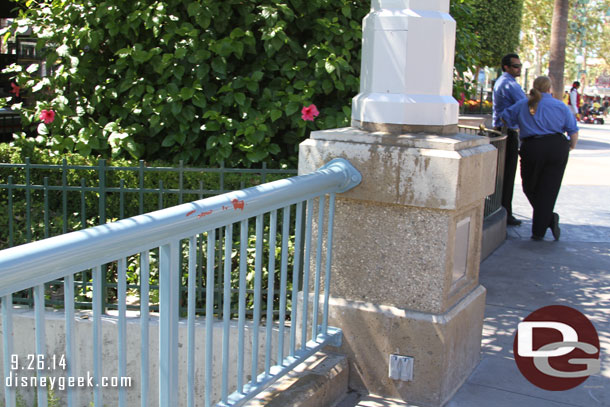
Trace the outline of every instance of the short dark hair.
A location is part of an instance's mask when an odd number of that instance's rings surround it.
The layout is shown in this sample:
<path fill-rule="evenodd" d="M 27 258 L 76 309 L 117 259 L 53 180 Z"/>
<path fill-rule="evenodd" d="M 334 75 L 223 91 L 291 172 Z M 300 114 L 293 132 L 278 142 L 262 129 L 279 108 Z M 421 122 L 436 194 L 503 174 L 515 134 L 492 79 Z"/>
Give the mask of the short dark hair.
<path fill-rule="evenodd" d="M 572 87 L 580 87 L 580 82 L 578 81 L 574 81 Z"/>
<path fill-rule="evenodd" d="M 511 65 L 511 59 L 516 58 L 514 59 L 519 59 L 519 57 L 518 55 L 514 53 L 511 53 L 506 55 L 502 58 L 501 63 L 502 71 L 505 71 L 504 66 Z"/>

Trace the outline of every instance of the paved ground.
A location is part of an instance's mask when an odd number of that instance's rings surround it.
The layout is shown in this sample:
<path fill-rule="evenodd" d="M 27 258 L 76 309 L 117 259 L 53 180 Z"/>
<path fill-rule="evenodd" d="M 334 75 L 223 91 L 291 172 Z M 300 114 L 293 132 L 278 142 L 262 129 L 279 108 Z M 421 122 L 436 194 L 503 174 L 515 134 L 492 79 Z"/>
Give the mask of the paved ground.
<path fill-rule="evenodd" d="M 518 228 L 509 228 L 507 241 L 481 264 L 480 279 L 487 292 L 481 363 L 446 407 L 511 407 L 610 406 L 610 125 L 581 125 L 581 139 L 576 150 L 572 151 L 556 207 L 559 214 L 562 232 L 560 241 L 554 242 L 549 230 L 544 242 L 531 241 L 531 208 L 522 192 L 520 182 L 515 186 L 514 213 L 524 223 Z M 516 326 L 526 316 L 540 307 L 556 304 L 568 305 L 584 313 L 596 327 L 601 342 L 602 372 L 590 377 L 581 385 L 571 390 L 555 392 L 543 390 L 531 384 L 521 375 L 515 363 L 512 349 Z"/>

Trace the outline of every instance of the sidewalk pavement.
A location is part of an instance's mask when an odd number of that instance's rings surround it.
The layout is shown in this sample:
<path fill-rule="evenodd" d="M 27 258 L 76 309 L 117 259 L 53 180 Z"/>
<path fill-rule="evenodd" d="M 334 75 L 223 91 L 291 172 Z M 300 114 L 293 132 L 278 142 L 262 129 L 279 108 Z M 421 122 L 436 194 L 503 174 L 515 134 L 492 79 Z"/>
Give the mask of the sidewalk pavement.
<path fill-rule="evenodd" d="M 610 406 L 610 124 L 602 125 L 580 125 L 580 140 L 576 149 L 572 151 L 555 210 L 560 215 L 561 239 L 555 243 L 549 229 L 544 242 L 531 241 L 531 208 L 522 191 L 518 174 L 513 205 L 515 216 L 524 222 L 520 227 L 509 227 L 507 241 L 481 264 L 480 281 L 487 291 L 481 362 L 445 407 L 513 407 Z M 517 368 L 512 350 L 517 324 L 532 312 L 547 305 L 567 305 L 585 314 L 594 325 L 599 336 L 601 349 L 601 372 L 588 378 L 583 384 L 566 391 L 548 391 L 540 389 L 527 381 Z"/>

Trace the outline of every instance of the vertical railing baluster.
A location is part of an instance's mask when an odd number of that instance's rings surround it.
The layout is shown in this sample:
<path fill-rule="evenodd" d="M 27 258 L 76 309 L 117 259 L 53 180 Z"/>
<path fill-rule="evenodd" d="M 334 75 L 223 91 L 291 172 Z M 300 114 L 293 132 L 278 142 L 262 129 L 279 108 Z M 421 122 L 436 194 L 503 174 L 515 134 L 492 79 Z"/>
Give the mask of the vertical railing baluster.
<path fill-rule="evenodd" d="M 26 156 L 25 163 L 25 234 L 26 242 L 28 243 L 32 241 L 32 220 L 31 216 L 32 206 L 32 192 L 30 189 L 30 158 Z"/>
<path fill-rule="evenodd" d="M 330 294 L 331 277 L 332 255 L 333 231 L 335 204 L 335 193 L 331 193 L 329 199 L 329 212 L 328 219 L 326 257 L 325 277 L 324 280 L 325 288 L 323 308 L 323 315 L 322 331 L 324 335 L 328 335 L 328 318 Z"/>
<path fill-rule="evenodd" d="M 303 277 L 303 307 L 301 341 L 301 348 L 306 350 L 307 336 L 308 310 L 309 296 L 310 263 L 310 257 L 312 233 L 313 207 L 313 203 L 311 199 L 307 201 L 306 212 L 307 210 L 306 220 L 305 241 L 305 245 L 303 261 L 304 276 Z"/>
<path fill-rule="evenodd" d="M 278 358 L 277 363 L 281 365 L 284 358 L 284 349 L 285 321 L 287 302 L 287 279 L 288 257 L 289 255 L 288 248 L 290 220 L 290 206 L 289 206 L 283 208 L 282 242 L 281 274 L 280 277 L 280 293 L 279 316 L 278 350 Z"/>
<path fill-rule="evenodd" d="M 26 178 L 25 183 L 26 183 L 25 187 L 26 191 L 26 214 L 25 212 L 26 220 L 26 242 L 30 243 L 32 238 L 31 223 L 31 214 L 32 210 L 31 205 L 31 200 L 30 177 L 30 159 L 28 156 L 25 160 L 25 164 Z"/>
<path fill-rule="evenodd" d="M 261 180 L 261 184 L 262 184 L 266 183 L 267 167 L 267 163 L 265 162 L 262 163 Z"/>
<path fill-rule="evenodd" d="M 272 329 L 273 323 L 274 301 L 275 260 L 276 237 L 277 231 L 277 210 L 273 210 L 270 215 L 269 246 L 268 284 L 267 295 L 266 330 L 265 357 L 265 374 L 269 375 L 270 371 L 271 361 Z"/>
<path fill-rule="evenodd" d="M 194 387 L 195 377 L 194 373 L 195 361 L 195 326 L 196 312 L 195 308 L 196 302 L 197 257 L 197 236 L 189 237 L 188 283 L 187 323 L 187 407 L 193 407 L 195 402 L 194 395 Z"/>
<path fill-rule="evenodd" d="M 46 355 L 45 315 L 45 289 L 44 284 L 34 287 L 35 326 L 36 355 Z M 42 386 L 38 386 L 37 389 L 38 407 L 47 407 L 47 394 L 46 387 Z M 38 362 L 36 368 L 39 382 L 46 374 L 45 370 L 39 368 Z"/>
<path fill-rule="evenodd" d="M 241 221 L 240 240 L 240 260 L 239 283 L 239 295 L 238 318 L 238 352 L 237 375 L 237 391 L 243 394 L 243 389 L 244 385 L 243 381 L 244 377 L 244 350 L 245 344 L 244 335 L 245 327 L 246 287 L 247 265 L 248 231 L 248 219 Z"/>
<path fill-rule="evenodd" d="M 98 210 L 99 216 L 99 224 L 102 225 L 106 223 L 106 203 L 107 199 L 106 192 L 106 160 L 101 158 L 98 162 L 98 182 L 99 206 Z M 101 269 L 100 279 L 101 289 L 100 296 L 97 297 L 101 304 L 100 313 L 106 312 L 107 294 L 107 284 L 106 280 L 107 270 L 107 265 L 103 265 Z"/>
<path fill-rule="evenodd" d="M 81 189 L 80 193 L 81 201 L 81 229 L 83 229 L 87 227 L 87 225 L 86 220 L 87 222 L 86 213 L 86 182 L 84 178 L 81 178 Z"/>
<path fill-rule="evenodd" d="M 12 295 L 10 294 L 2 297 L 1 307 L 2 311 L 3 351 L 3 369 L 5 378 L 9 377 L 14 369 L 11 368 L 12 359 L 14 354 L 13 349 L 13 323 L 12 314 L 13 310 Z M 12 386 L 4 386 L 5 396 L 5 407 L 16 407 L 16 389 Z"/>
<path fill-rule="evenodd" d="M 124 183 L 124 179 L 120 178 L 119 189 L 119 202 L 120 212 L 119 219 L 123 219 L 125 218 L 124 209 L 124 187 L 125 189 Z"/>
<path fill-rule="evenodd" d="M 118 310 L 118 373 L 119 377 L 127 377 L 126 357 L 127 353 L 127 347 L 126 332 L 127 328 L 126 317 L 126 263 L 127 259 L 123 258 L 118 260 L 117 292 Z M 118 391 L 119 399 L 119 406 L 126 406 L 126 387 L 119 387 Z"/>
<path fill-rule="evenodd" d="M 81 178 L 81 188 L 80 192 L 81 202 L 81 225 L 80 229 L 84 229 L 87 227 L 86 208 L 86 182 L 84 178 Z M 80 295 L 86 296 L 85 295 L 87 291 L 88 276 L 88 272 L 85 270 L 83 270 L 80 275 L 81 275 Z"/>
<path fill-rule="evenodd" d="M 149 305 L 150 301 L 149 296 L 150 267 L 149 252 L 145 251 L 140 254 L 140 307 L 141 329 L 141 407 L 149 407 L 148 399 L 149 391 Z"/>
<path fill-rule="evenodd" d="M 160 313 L 159 366 L 159 407 L 173 407 L 178 405 L 178 354 L 179 306 L 179 255 L 180 241 L 173 241 L 160 247 L 159 276 L 160 283 L 159 294 L 160 300 L 159 309 Z"/>
<path fill-rule="evenodd" d="M 14 247 L 14 227 L 13 204 L 13 176 L 9 174 L 8 179 L 8 219 L 9 223 L 8 227 L 9 231 L 9 247 Z"/>
<path fill-rule="evenodd" d="M 223 160 L 220 164 L 220 177 L 219 184 L 221 193 L 224 193 L 225 191 L 225 181 L 224 177 L 225 171 L 224 173 L 225 165 L 224 167 L 224 162 Z"/>
<path fill-rule="evenodd" d="M 206 301 L 205 328 L 206 332 L 205 347 L 205 407 L 211 407 L 212 397 L 212 390 L 213 344 L 214 301 L 214 284 L 215 250 L 215 229 L 208 231 L 207 242 L 207 255 L 206 278 Z"/>
<path fill-rule="evenodd" d="M 296 344 L 296 333 L 298 313 L 297 309 L 299 286 L 299 277 L 301 258 L 302 223 L 303 207 L 303 202 L 299 202 L 296 207 L 295 237 L 294 252 L 294 260 L 292 272 L 293 272 L 292 279 L 293 285 L 291 303 L 291 321 L 290 338 L 289 355 L 293 357 L 295 356 Z"/>
<path fill-rule="evenodd" d="M 101 225 L 106 223 L 106 162 L 103 158 L 98 161 L 98 166 L 99 182 L 98 186 L 99 190 L 99 219 L 100 217 L 99 224 Z"/>
<path fill-rule="evenodd" d="M 158 209 L 163 209 L 163 180 L 159 180 L 159 184 L 158 203 Z"/>
<path fill-rule="evenodd" d="M 321 269 L 322 250 L 323 242 L 323 230 L 325 206 L 325 196 L 323 195 L 319 197 L 319 202 L 317 232 L 318 233 L 317 242 L 315 268 L 314 293 L 312 323 L 312 339 L 317 341 L 317 336 L 319 332 L 318 327 L 319 299 L 320 291 Z"/>
<path fill-rule="evenodd" d="M 223 255 L 222 242 L 223 228 L 219 228 L 216 234 L 217 240 L 216 245 L 215 255 L 217 259 L 215 265 L 216 265 L 215 276 L 215 293 L 219 294 L 215 296 L 215 308 L 219 315 L 223 307 L 223 293 L 224 291 L 222 287 L 224 286 L 223 267 Z"/>
<path fill-rule="evenodd" d="M 197 242 L 197 263 L 201 273 L 197 272 L 197 281 L 196 285 L 197 293 L 197 302 L 202 303 L 204 302 L 205 292 L 203 288 L 204 286 L 205 276 L 203 272 L 204 268 L 204 260 L 205 256 L 204 253 L 205 241 L 205 237 L 203 234 L 199 234 Z"/>
<path fill-rule="evenodd" d="M 184 175 L 184 165 L 183 160 L 180 160 L 179 163 L 179 202 L 177 203 L 182 204 L 183 202 L 183 185 L 184 179 L 183 181 Z"/>
<path fill-rule="evenodd" d="M 92 300 L 93 312 L 93 351 L 94 373 L 94 406 L 103 406 L 103 399 L 101 383 L 102 369 L 102 327 L 101 323 L 102 305 L 103 304 L 101 298 L 103 294 L 102 289 L 102 266 L 98 265 L 93 270 L 92 276 L 93 282 L 93 296 Z"/>
<path fill-rule="evenodd" d="M 64 299 L 65 321 L 66 345 L 66 354 L 65 358 L 66 364 L 66 373 L 67 377 L 71 377 L 75 376 L 73 367 L 75 363 L 74 354 L 74 341 L 75 337 L 74 324 L 74 303 L 75 299 L 74 294 L 74 275 L 69 275 L 64 278 Z M 67 387 L 67 401 L 68 407 L 74 406 L 74 391 L 72 387 Z"/>
<path fill-rule="evenodd" d="M 252 377 L 251 381 L 253 385 L 257 384 L 258 361 L 259 351 L 258 347 L 259 343 L 259 331 L 261 308 L 261 291 L 263 242 L 264 238 L 263 233 L 263 215 L 256 215 L 256 232 L 255 255 L 255 268 L 254 291 L 253 316 L 252 343 L 252 365 L 251 367 Z"/>
<path fill-rule="evenodd" d="M 139 214 L 143 214 L 144 212 L 144 173 L 145 175 L 144 168 L 144 160 L 140 160 L 139 163 L 138 173 L 139 189 Z"/>
<path fill-rule="evenodd" d="M 67 204 L 68 200 L 67 195 L 67 161 L 65 157 L 62 160 L 62 216 L 63 220 L 62 231 L 63 234 L 67 233 L 68 217 Z"/>
<path fill-rule="evenodd" d="M 223 314 L 223 336 L 222 359 L 222 380 L 221 399 L 223 403 L 227 404 L 228 392 L 229 353 L 230 338 L 231 300 L 231 278 L 232 264 L 233 230 L 233 224 L 228 224 L 225 229 L 224 273 Z"/>
<path fill-rule="evenodd" d="M 49 229 L 50 225 L 49 218 L 49 192 L 48 177 L 43 177 L 43 194 L 44 216 L 44 237 L 47 238 L 49 237 Z"/>

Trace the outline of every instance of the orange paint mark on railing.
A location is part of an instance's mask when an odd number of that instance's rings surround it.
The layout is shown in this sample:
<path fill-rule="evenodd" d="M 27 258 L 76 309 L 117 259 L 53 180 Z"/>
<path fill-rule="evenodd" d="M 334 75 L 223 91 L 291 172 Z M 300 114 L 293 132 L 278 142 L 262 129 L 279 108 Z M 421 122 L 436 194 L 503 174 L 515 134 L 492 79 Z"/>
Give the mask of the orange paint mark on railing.
<path fill-rule="evenodd" d="M 245 202 L 242 200 L 234 199 L 230 202 L 232 202 L 234 210 L 240 209 L 243 211 L 245 206 Z"/>

